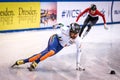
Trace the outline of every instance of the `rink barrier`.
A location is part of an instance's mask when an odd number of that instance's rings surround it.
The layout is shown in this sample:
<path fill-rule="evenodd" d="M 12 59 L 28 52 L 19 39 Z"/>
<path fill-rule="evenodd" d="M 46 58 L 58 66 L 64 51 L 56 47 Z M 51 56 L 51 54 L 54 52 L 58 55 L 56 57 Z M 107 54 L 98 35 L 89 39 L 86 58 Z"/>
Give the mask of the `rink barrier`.
<path fill-rule="evenodd" d="M 37 30 L 41 30 L 52 29 L 52 27 L 50 26 L 46 26 L 48 27 L 44 27 L 40 28 L 41 27 L 37 28 L 31 28 L 23 29 L 19 29 L 15 30 L 17 29 L 9 30 L 5 30 L 1 31 L 0 29 L 0 33 L 13 32 L 17 32 L 26 31 Z M 114 22 L 113 19 L 113 15 L 112 10 L 114 3 L 114 1 L 118 1 L 120 0 L 108 0 L 110 1 L 106 0 L 101 0 L 95 1 L 97 0 L 92 0 L 90 1 L 100 2 L 98 1 L 103 2 L 101 1 L 111 2 L 112 1 L 111 10 L 111 14 L 112 12 L 111 17 L 111 22 L 107 22 L 108 26 L 110 24 L 120 24 L 120 20 L 119 22 Z M 23 2 L 21 1 L 25 2 L 24 1 L 26 2 L 29 1 L 27 2 L 31 1 L 36 2 L 39 0 L 19 0 L 18 2 Z M 63 0 L 65 1 L 61 0 L 57 0 L 57 2 L 69 2 L 74 1 L 72 0 Z M 77 1 L 79 0 L 74 0 L 76 2 L 89 2 L 89 0 L 83 0 Z M 42 2 L 51 2 L 56 0 L 48 0 L 50 1 L 44 0 L 40 0 Z M 1 0 L 0 2 L 6 2 L 4 1 L 8 2 L 11 0 Z M 103 23 L 99 23 L 95 25 L 99 26 L 97 25 L 103 25 Z M 17 3 L 17 0 L 12 0 L 12 2 L 15 2 L 16 1 Z M 118 12 L 120 12 L 119 9 Z"/>
<path fill-rule="evenodd" d="M 5 33 L 18 32 L 28 31 L 32 31 L 36 30 L 34 31 L 39 30 L 46 30 L 53 29 L 53 27 L 45 27 L 43 28 L 34 28 L 24 29 L 14 30 L 10 30 L 0 31 L 0 33 Z M 107 23 L 107 25 L 116 24 L 120 24 L 120 22 L 115 22 L 111 23 Z M 103 25 L 103 23 L 102 23 L 98 24 L 95 25 L 98 26 Z M 82 26 L 82 25 L 81 24 L 81 26 Z"/>
<path fill-rule="evenodd" d="M 118 0 L 0 0 L 0 2 L 83 2 L 81 1 L 85 2 L 96 1 L 96 2 L 99 1 L 120 1 Z"/>

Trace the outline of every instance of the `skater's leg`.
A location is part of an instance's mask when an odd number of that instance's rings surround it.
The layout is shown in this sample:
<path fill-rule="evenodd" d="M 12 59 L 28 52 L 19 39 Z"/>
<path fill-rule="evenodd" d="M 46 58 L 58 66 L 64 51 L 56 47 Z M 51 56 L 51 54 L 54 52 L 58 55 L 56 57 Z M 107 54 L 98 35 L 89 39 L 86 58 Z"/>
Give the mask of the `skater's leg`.
<path fill-rule="evenodd" d="M 89 21 L 90 20 L 90 16 L 88 15 L 84 22 L 84 23 L 79 33 L 80 38 L 82 34 Z"/>
<path fill-rule="evenodd" d="M 91 29 L 92 27 L 93 26 L 97 23 L 98 19 L 98 17 L 94 17 L 93 19 L 92 17 L 88 20 L 90 20 L 88 24 L 88 27 L 86 31 L 83 35 L 83 38 L 86 36 Z"/>
<path fill-rule="evenodd" d="M 100 17 L 95 17 L 91 20 L 91 24 L 90 25 L 92 26 L 96 24 L 99 18 Z"/>
<path fill-rule="evenodd" d="M 38 63 L 42 61 L 55 54 L 55 51 L 51 50 L 49 52 L 45 53 L 44 54 L 45 55 L 41 55 L 41 57 L 34 61 L 30 66 L 29 68 L 28 66 L 29 71 L 31 71 L 35 69 L 37 67 Z M 44 53 L 40 53 L 42 54 Z"/>
<path fill-rule="evenodd" d="M 47 58 L 55 54 L 55 51 L 54 50 L 51 50 L 46 52 L 45 51 L 41 52 L 41 56 L 37 60 L 34 61 L 38 64 L 41 61 L 45 60 Z M 44 53 L 45 52 L 45 53 Z"/>
<path fill-rule="evenodd" d="M 86 26 L 87 25 L 83 25 L 79 33 L 79 37 L 81 37 L 82 34 Z"/>
<path fill-rule="evenodd" d="M 30 65 L 31 66 L 27 68 L 31 71 L 34 70 L 36 66 L 37 66 L 39 62 L 44 60 L 53 55 L 54 55 L 62 49 L 63 47 L 60 45 L 59 40 L 57 36 L 58 35 L 52 35 L 54 36 L 50 37 L 48 44 L 48 45 L 47 49 L 41 52 L 41 56 Z"/>
<path fill-rule="evenodd" d="M 87 32 L 89 32 L 91 29 L 92 25 L 88 25 L 88 27 L 86 31 Z"/>
<path fill-rule="evenodd" d="M 50 50 L 50 51 L 40 58 L 40 61 L 42 61 L 51 56 L 55 54 L 55 51 L 54 50 Z"/>
<path fill-rule="evenodd" d="M 16 66 L 24 64 L 28 62 L 32 62 L 36 60 L 40 57 L 41 54 L 35 54 L 37 55 L 33 55 L 32 57 L 25 59 L 21 59 L 16 61 L 15 64 L 14 64 L 10 67 L 15 67 L 13 66 L 18 65 Z"/>
<path fill-rule="evenodd" d="M 86 31 L 83 35 L 82 39 L 86 36 L 91 29 L 92 26 L 90 25 L 88 25 L 88 27 Z"/>
<path fill-rule="evenodd" d="M 97 17 L 93 17 L 95 18 L 91 18 L 88 25 L 88 29 L 85 31 L 89 32 L 92 26 L 94 26 L 97 22 L 99 18 Z"/>

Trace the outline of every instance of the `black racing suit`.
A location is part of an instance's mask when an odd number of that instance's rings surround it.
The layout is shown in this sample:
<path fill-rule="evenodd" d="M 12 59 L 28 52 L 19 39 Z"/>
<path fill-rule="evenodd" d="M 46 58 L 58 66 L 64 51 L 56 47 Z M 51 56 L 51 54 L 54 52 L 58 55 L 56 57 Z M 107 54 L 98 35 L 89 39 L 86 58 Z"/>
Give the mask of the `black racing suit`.
<path fill-rule="evenodd" d="M 87 32 L 89 32 L 92 26 L 95 25 L 99 18 L 98 16 L 94 17 L 93 17 L 90 15 L 88 15 L 84 22 L 84 23 L 79 34 L 80 38 L 86 26 L 88 26 L 88 27 L 86 31 Z"/>

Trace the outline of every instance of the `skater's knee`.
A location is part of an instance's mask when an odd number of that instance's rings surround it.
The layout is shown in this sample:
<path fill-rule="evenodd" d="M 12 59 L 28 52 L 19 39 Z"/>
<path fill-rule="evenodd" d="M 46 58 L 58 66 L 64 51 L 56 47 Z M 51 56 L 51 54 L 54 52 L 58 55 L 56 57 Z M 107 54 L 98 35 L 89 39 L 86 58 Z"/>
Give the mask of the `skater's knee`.
<path fill-rule="evenodd" d="M 29 62 L 32 62 L 38 59 L 41 55 L 42 54 L 38 54 L 34 56 L 29 59 Z"/>
<path fill-rule="evenodd" d="M 85 29 L 86 25 L 83 25 L 81 29 Z"/>
<path fill-rule="evenodd" d="M 40 58 L 40 61 L 44 60 L 49 57 L 55 54 L 55 51 L 54 50 L 50 50 L 50 51 Z"/>
<path fill-rule="evenodd" d="M 89 28 L 85 31 L 88 32 L 89 32 L 91 28 Z"/>
<path fill-rule="evenodd" d="M 92 26 L 90 25 L 88 25 L 88 27 L 86 31 L 89 32 Z"/>

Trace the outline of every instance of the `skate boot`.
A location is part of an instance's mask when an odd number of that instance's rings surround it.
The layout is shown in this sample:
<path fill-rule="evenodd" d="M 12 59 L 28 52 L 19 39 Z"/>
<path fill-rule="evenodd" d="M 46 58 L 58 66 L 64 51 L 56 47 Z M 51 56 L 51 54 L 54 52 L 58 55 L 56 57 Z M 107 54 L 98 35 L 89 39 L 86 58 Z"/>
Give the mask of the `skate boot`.
<path fill-rule="evenodd" d="M 31 67 L 28 67 L 29 72 L 30 71 L 33 71 L 35 69 L 38 64 L 35 62 L 33 62 L 30 66 Z"/>
<path fill-rule="evenodd" d="M 81 71 L 85 71 L 85 68 L 83 66 L 77 65 L 76 68 L 76 70 Z"/>
<path fill-rule="evenodd" d="M 19 60 L 15 62 L 16 63 L 11 66 L 12 68 L 17 65 L 17 66 L 23 64 L 24 64 L 24 60 Z"/>
<path fill-rule="evenodd" d="M 83 35 L 82 39 L 88 34 L 87 30 Z"/>
<path fill-rule="evenodd" d="M 81 71 L 85 71 L 85 68 L 78 66 L 80 67 L 76 67 L 76 70 Z"/>

